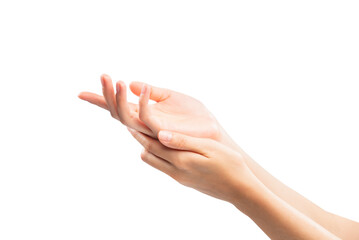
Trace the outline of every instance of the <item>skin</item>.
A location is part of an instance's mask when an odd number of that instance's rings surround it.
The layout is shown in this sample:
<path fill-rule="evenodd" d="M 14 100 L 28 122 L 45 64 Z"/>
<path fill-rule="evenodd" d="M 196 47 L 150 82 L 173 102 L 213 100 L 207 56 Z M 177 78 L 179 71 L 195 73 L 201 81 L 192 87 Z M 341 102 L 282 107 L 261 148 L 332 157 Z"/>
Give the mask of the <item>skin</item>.
<path fill-rule="evenodd" d="M 129 130 L 134 137 L 145 149 L 141 155 L 143 161 L 172 177 L 180 183 L 184 185 L 195 189 L 210 196 L 230 202 L 249 217 L 272 239 L 340 239 L 324 228 L 283 201 L 266 188 L 255 176 L 247 166 L 242 155 L 235 151 L 211 139 L 190 137 L 182 134 L 165 131 L 160 131 L 158 137 L 158 141 L 141 133 L 129 128 Z"/>
<path fill-rule="evenodd" d="M 148 89 L 146 94 L 144 94 L 145 98 L 141 98 L 138 105 L 127 102 L 126 85 L 121 81 L 116 82 L 116 94 L 114 94 L 113 84 L 109 76 L 102 74 L 101 79 L 103 90 L 103 97 L 93 93 L 85 92 L 79 93 L 79 98 L 83 99 L 110 111 L 112 117 L 120 121 L 125 125 L 155 138 L 160 129 L 168 129 L 199 137 L 206 137 L 215 139 L 219 139 L 219 125 L 216 120 L 208 110 L 198 100 L 180 93 L 159 88 L 152 88 L 152 92 Z M 132 82 L 129 87 L 135 95 L 140 96 L 143 84 L 139 82 Z M 148 105 L 148 99 L 156 100 L 156 104 Z M 144 91 L 151 86 L 146 85 Z"/>
<path fill-rule="evenodd" d="M 82 92 L 78 97 L 109 111 L 113 117 L 132 129 L 145 134 L 155 139 L 161 129 L 185 134 L 193 137 L 204 138 L 209 138 L 228 147 L 241 155 L 246 165 L 252 173 L 266 188 L 269 191 L 289 206 L 323 227 L 337 236 L 346 239 L 359 239 L 359 230 L 358 223 L 327 212 L 322 209 L 302 196 L 279 181 L 260 166 L 238 146 L 228 135 L 209 111 L 197 100 L 189 96 L 166 89 L 151 86 L 138 82 L 131 82 L 130 87 L 131 91 L 136 95 L 140 97 L 139 104 L 128 103 L 126 97 L 126 86 L 122 81 L 116 82 L 116 95 L 114 92 L 112 81 L 108 75 L 102 75 L 101 80 L 103 88 L 103 97 L 94 93 Z M 154 104 L 148 104 L 149 98 L 157 102 Z"/>

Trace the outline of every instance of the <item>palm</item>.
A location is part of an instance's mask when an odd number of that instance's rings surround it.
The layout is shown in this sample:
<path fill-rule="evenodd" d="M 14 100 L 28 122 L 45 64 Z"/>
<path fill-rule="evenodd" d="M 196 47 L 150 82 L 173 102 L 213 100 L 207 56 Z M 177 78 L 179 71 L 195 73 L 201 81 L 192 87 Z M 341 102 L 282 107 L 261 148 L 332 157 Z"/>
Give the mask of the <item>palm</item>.
<path fill-rule="evenodd" d="M 150 110 L 150 121 L 143 120 L 148 123 L 148 125 L 156 136 L 159 130 L 166 130 L 178 132 L 188 135 L 191 135 L 197 137 L 202 137 L 215 138 L 218 131 L 217 122 L 213 116 L 205 107 L 202 103 L 195 99 L 186 95 L 171 91 L 169 97 L 163 101 L 152 104 L 148 106 Z"/>

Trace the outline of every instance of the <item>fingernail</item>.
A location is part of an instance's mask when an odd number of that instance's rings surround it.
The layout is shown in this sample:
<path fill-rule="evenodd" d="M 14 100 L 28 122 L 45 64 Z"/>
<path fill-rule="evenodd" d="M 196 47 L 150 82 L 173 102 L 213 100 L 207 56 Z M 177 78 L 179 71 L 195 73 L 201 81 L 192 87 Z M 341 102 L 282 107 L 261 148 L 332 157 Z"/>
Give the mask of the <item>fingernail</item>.
<path fill-rule="evenodd" d="M 120 84 L 118 83 L 117 82 L 116 87 L 117 92 L 120 92 Z"/>
<path fill-rule="evenodd" d="M 168 142 L 172 139 L 172 133 L 167 131 L 160 131 L 159 134 L 159 139 L 163 141 Z"/>
<path fill-rule="evenodd" d="M 141 91 L 141 95 L 144 95 L 145 94 L 147 89 L 147 85 L 145 84 L 143 84 Z"/>

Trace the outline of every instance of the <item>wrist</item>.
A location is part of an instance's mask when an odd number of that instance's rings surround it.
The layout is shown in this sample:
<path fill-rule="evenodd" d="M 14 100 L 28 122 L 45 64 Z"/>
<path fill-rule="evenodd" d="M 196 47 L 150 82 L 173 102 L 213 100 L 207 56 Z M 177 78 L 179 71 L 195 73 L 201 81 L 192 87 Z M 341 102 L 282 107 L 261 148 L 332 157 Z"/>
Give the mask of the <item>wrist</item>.
<path fill-rule="evenodd" d="M 230 203 L 232 204 L 243 213 L 248 216 L 250 216 L 252 211 L 260 208 L 263 203 L 262 201 L 268 198 L 271 192 L 263 185 L 263 183 L 258 180 L 252 172 L 248 169 L 249 173 L 245 176 L 240 176 L 246 181 L 243 183 L 238 183 L 234 191 L 235 192 L 233 200 Z"/>

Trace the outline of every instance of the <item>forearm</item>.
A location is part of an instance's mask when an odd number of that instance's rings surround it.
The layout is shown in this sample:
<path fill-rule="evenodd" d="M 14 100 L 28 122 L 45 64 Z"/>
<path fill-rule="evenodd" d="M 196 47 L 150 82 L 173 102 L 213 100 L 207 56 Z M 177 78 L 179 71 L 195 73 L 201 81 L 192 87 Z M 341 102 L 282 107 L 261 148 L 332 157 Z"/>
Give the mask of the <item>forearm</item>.
<path fill-rule="evenodd" d="M 245 157 L 245 161 L 247 165 L 253 173 L 270 191 L 287 203 L 331 232 L 336 235 L 344 239 L 359 239 L 359 223 L 350 220 L 330 213 L 324 210 L 307 199 L 281 182 L 264 169 L 249 156 L 227 135 L 224 139 L 226 145 L 239 152 Z"/>
<path fill-rule="evenodd" d="M 317 223 L 293 207 L 273 193 L 258 180 L 258 182 L 253 184 L 246 193 L 246 196 L 242 196 L 242 192 L 238 198 L 238 202 L 232 202 L 236 207 L 250 218 L 272 239 L 339 239 L 339 238 Z"/>
<path fill-rule="evenodd" d="M 358 239 L 359 235 L 359 224 L 355 222 L 345 218 L 335 215 L 324 210 L 298 193 L 281 182 L 265 170 L 260 165 L 250 158 L 246 158 L 246 164 L 256 176 L 267 188 L 284 201 L 293 207 L 337 236 L 344 239 Z"/>

